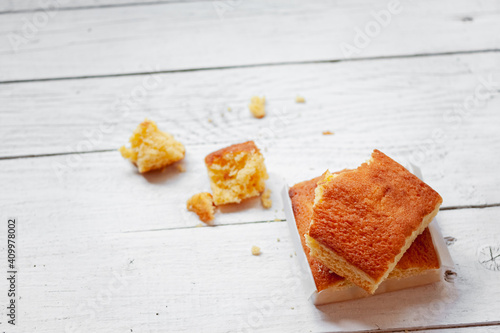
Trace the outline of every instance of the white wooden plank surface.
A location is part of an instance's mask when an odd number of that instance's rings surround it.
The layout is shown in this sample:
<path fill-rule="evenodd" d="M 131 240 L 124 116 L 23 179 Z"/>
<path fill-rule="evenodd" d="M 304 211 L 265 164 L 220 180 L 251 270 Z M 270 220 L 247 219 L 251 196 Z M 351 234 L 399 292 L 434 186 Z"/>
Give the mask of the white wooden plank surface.
<path fill-rule="evenodd" d="M 486 245 L 500 245 L 499 207 L 453 210 L 453 206 L 499 205 L 498 155 L 500 139 L 497 129 L 500 88 L 494 87 L 484 104 L 467 112 L 455 106 L 472 98 L 482 79 L 500 80 L 498 50 L 500 46 L 500 3 L 491 0 L 402 2 L 404 10 L 354 58 L 475 51 L 471 54 L 332 63 L 302 64 L 160 74 L 161 83 L 133 102 L 128 116 L 120 106 L 133 92 L 138 93 L 146 77 L 129 73 L 343 59 L 339 43 L 353 43 L 356 27 L 364 28 L 373 18 L 370 13 L 388 8 L 386 1 L 224 2 L 226 11 L 218 12 L 214 2 L 113 7 L 129 0 L 76 0 L 67 7 L 108 6 L 104 8 L 52 11 L 51 18 L 15 53 L 7 38 L 12 32 L 21 33 L 24 23 L 42 15 L 28 11 L 38 5 L 30 0 L 0 3 L 0 10 L 27 11 L 0 16 L 0 157 L 69 153 L 65 155 L 0 160 L 0 198 L 3 220 L 15 214 L 20 220 L 20 332 L 149 332 L 182 331 L 192 332 L 265 331 L 422 330 L 426 332 L 496 332 L 499 326 L 464 328 L 455 327 L 498 323 L 499 271 L 489 271 L 478 263 L 478 252 Z M 421 166 L 426 181 L 444 196 L 446 210 L 439 213 L 443 234 L 456 239 L 449 249 L 457 264 L 454 281 L 357 301 L 314 308 L 301 294 L 287 229 L 283 222 L 266 222 L 284 219 L 279 192 L 285 182 L 292 183 L 318 175 L 327 168 L 334 170 L 359 165 L 375 147 L 402 161 L 409 158 Z M 209 188 L 202 157 L 219 147 L 252 138 L 264 149 L 274 201 L 273 209 L 264 211 L 257 199 L 238 207 L 229 207 L 216 217 L 218 226 L 197 228 L 198 219 L 184 209 L 189 195 Z M 74 152 L 114 149 L 127 141 L 130 131 L 147 115 L 187 144 L 186 174 L 172 167 L 163 172 L 142 176 L 115 151 L 84 154 Z M 269 100 L 269 116 L 261 121 L 250 118 L 246 106 L 250 95 L 264 94 Z M 114 77 L 5 84 L 10 81 L 125 73 L 124 77 Z M 259 258 L 250 255 L 250 246 L 259 245 L 264 252 Z M 447 137 L 443 140 L 425 141 L 440 129 Z M 307 103 L 301 106 L 293 102 L 297 93 L 306 97 Z M 334 136 L 321 136 L 322 130 L 333 130 Z M 0 290 L 6 290 L 6 279 L 0 279 Z M 0 243 L 5 245 L 4 232 L 0 232 Z"/>
<path fill-rule="evenodd" d="M 112 230 L 107 224 L 117 225 L 116 221 L 96 216 L 86 224 L 70 219 L 59 219 L 57 211 L 43 210 L 34 219 L 19 215 L 22 256 L 21 267 L 21 321 L 23 331 L 60 332 L 74 324 L 78 332 L 106 332 L 110 331 L 157 332 L 171 331 L 226 332 L 250 327 L 252 331 L 265 332 L 287 331 L 292 332 L 344 331 L 348 329 L 391 329 L 499 321 L 498 311 L 495 306 L 500 290 L 499 272 L 486 270 L 478 263 L 477 252 L 483 245 L 499 243 L 498 208 L 446 211 L 439 213 L 443 234 L 457 239 L 449 248 L 456 263 L 456 277 L 452 283 L 446 282 L 360 300 L 315 308 L 303 296 L 296 276 L 297 272 L 287 228 L 283 222 L 146 232 L 124 233 L 118 228 Z M 256 257 L 249 253 L 253 244 L 262 247 L 262 256 Z M 89 213 L 75 206 L 72 210 L 76 216 Z M 103 227 L 96 233 L 96 223 Z M 0 289 L 7 283 L 2 279 Z M 74 232 L 66 232 L 72 226 Z"/>
<path fill-rule="evenodd" d="M 204 1 L 202 0 L 54 0 L 50 1 L 28 0 L 3 0 L 0 4 L 0 13 L 11 13 L 19 11 L 26 11 L 47 10 L 51 9 L 54 10 L 95 7 L 122 6 L 129 6 L 146 5 L 162 3 L 179 2 L 185 2 Z"/>
<path fill-rule="evenodd" d="M 143 72 L 272 63 L 344 59 L 344 54 L 340 48 L 341 43 L 355 44 L 356 28 L 363 29 L 375 22 L 371 12 L 388 9 L 388 1 L 375 2 L 366 0 L 329 2 L 321 1 L 298 2 L 285 0 L 271 2 L 263 1 L 233 1 L 222 14 L 215 9 L 213 2 L 161 4 L 152 6 L 140 6 L 61 11 L 51 12 L 51 17 L 34 17 L 34 13 L 5 14 L 0 21 L 0 81 L 20 80 Z M 452 0 L 440 1 L 401 1 L 401 13 L 392 15 L 390 23 L 376 32 L 366 45 L 359 43 L 359 52 L 348 57 L 357 58 L 492 49 L 500 49 L 500 38 L 497 32 L 500 28 L 500 4 L 493 0 L 456 1 Z M 39 22 L 23 42 L 9 43 L 16 32 L 19 40 L 27 21 Z"/>
<path fill-rule="evenodd" d="M 465 144 L 478 147 L 486 145 L 499 146 L 500 137 L 495 128 L 487 125 L 500 122 L 498 110 L 500 83 L 500 56 L 496 53 L 336 63 L 280 66 L 122 77 L 0 85 L 0 138 L 4 144 L 0 147 L 0 156 L 16 156 L 115 149 L 126 143 L 134 127 L 146 117 L 156 120 L 160 126 L 186 144 L 225 143 L 263 136 L 282 138 L 316 138 L 324 130 L 334 131 L 336 136 L 332 140 L 347 149 L 359 149 L 359 144 L 381 145 L 391 144 L 412 147 L 432 135 L 433 129 L 442 129 L 456 147 Z M 496 83 L 485 101 L 467 111 L 460 105 L 473 96 L 480 83 L 491 78 Z M 255 94 L 266 95 L 268 103 L 268 116 L 260 121 L 251 117 L 247 107 L 250 97 Z M 295 104 L 295 96 L 300 94 L 306 98 L 306 104 Z"/>

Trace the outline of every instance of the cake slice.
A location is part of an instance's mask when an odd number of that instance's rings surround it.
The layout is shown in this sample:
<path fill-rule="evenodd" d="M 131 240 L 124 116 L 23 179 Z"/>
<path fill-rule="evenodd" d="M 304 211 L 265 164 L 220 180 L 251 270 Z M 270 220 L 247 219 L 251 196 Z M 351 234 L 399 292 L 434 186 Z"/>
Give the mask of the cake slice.
<path fill-rule="evenodd" d="M 311 255 L 317 259 L 334 272 L 373 294 L 381 282 L 385 280 L 414 240 L 421 234 L 437 213 L 442 202 L 439 194 L 399 164 L 378 150 L 374 150 L 370 159 L 355 170 L 334 174 L 326 172 L 316 187 L 312 218 L 306 240 Z"/>
<path fill-rule="evenodd" d="M 214 152 L 206 156 L 205 161 L 213 194 L 214 202 L 217 205 L 232 203 L 238 203 L 245 199 L 260 195 L 265 189 L 265 181 L 268 177 L 264 162 L 264 158 L 253 141 L 250 141 L 233 145 Z"/>
<path fill-rule="evenodd" d="M 340 291 L 355 286 L 350 281 L 336 274 L 332 271 L 320 261 L 310 255 L 310 250 L 305 241 L 305 235 L 308 231 L 313 212 L 313 207 L 317 182 L 323 177 L 318 177 L 310 180 L 301 182 L 291 187 L 289 191 L 294 217 L 301 243 L 311 270 L 312 275 L 318 292 L 327 291 Z M 387 280 L 396 279 L 402 279 L 420 275 L 430 271 L 439 269 L 440 266 L 438 257 L 428 228 L 426 228 L 422 234 L 418 236 L 389 275 Z"/>

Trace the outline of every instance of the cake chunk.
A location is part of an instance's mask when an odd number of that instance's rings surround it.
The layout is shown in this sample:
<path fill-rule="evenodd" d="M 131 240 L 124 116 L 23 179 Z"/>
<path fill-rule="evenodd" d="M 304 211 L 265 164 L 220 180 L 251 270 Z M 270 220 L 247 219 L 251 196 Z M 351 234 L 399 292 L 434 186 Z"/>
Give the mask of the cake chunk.
<path fill-rule="evenodd" d="M 320 176 L 307 181 L 301 182 L 291 187 L 289 193 L 292 205 L 292 209 L 301 243 L 310 267 L 313 278 L 318 292 L 328 289 L 338 291 L 354 286 L 350 281 L 336 274 L 332 271 L 320 261 L 310 255 L 310 250 L 306 244 L 305 235 L 308 231 L 313 212 L 313 207 L 317 183 L 322 177 Z M 435 270 L 440 267 L 438 257 L 428 228 L 426 228 L 422 234 L 418 236 L 389 275 L 387 279 L 399 279 L 418 275 L 424 273 L 429 270 Z"/>
<path fill-rule="evenodd" d="M 265 97 L 261 97 L 255 96 L 251 98 L 251 102 L 249 105 L 249 109 L 252 114 L 255 118 L 262 118 L 266 115 L 265 108 Z"/>
<path fill-rule="evenodd" d="M 316 187 L 312 218 L 306 240 L 312 255 L 333 271 L 373 294 L 381 282 L 385 280 L 417 236 L 421 234 L 437 213 L 442 202 L 440 195 L 402 166 L 378 150 L 374 150 L 371 159 L 355 170 L 334 174 L 326 172 Z"/>
<path fill-rule="evenodd" d="M 201 192 L 203 193 L 198 193 L 192 196 L 187 202 L 187 208 L 188 210 L 196 213 L 202 222 L 208 223 L 214 219 L 215 207 L 213 202 L 213 198 L 211 194 L 207 192 Z"/>
<path fill-rule="evenodd" d="M 155 122 L 145 119 L 135 130 L 129 140 L 131 144 L 131 148 L 127 148 L 123 145 L 119 150 L 123 157 L 132 161 L 137 166 L 140 173 L 148 172 L 152 170 L 161 169 L 184 158 L 185 154 L 185 147 L 171 135 L 159 130 Z"/>
<path fill-rule="evenodd" d="M 209 176 L 215 204 L 218 205 L 232 203 L 239 203 L 244 199 L 254 197 L 259 195 L 265 190 L 265 181 L 268 177 L 264 162 L 264 158 L 253 141 L 249 141 L 242 143 L 233 145 L 214 152 L 205 157 L 205 162 Z"/>

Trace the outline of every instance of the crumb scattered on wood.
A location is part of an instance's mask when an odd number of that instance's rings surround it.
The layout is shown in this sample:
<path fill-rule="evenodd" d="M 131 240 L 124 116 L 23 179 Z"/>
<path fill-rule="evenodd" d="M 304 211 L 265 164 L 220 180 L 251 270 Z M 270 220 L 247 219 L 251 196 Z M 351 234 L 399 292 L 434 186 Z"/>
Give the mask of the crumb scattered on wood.
<path fill-rule="evenodd" d="M 184 172 L 186 171 L 185 167 L 181 164 L 177 164 L 176 167 L 176 169 L 180 172 Z"/>
<path fill-rule="evenodd" d="M 253 247 L 252 245 L 251 251 L 252 255 L 257 256 L 259 256 L 261 254 L 260 247 L 254 245 Z"/>
<path fill-rule="evenodd" d="M 305 103 L 305 98 L 301 96 L 296 96 L 295 100 L 297 104 L 298 103 Z"/>
<path fill-rule="evenodd" d="M 272 207 L 271 190 L 269 189 L 267 189 L 262 193 L 261 198 L 261 202 L 264 208 L 268 209 Z"/>
<path fill-rule="evenodd" d="M 194 195 L 188 200 L 186 205 L 188 210 L 196 213 L 202 222 L 207 223 L 207 224 L 214 219 L 215 207 L 213 202 L 213 198 L 211 194 L 207 192 L 201 192 L 203 193 L 198 193 Z"/>
<path fill-rule="evenodd" d="M 334 133 L 328 130 L 327 131 L 323 131 L 322 134 L 325 135 L 333 135 Z"/>
<path fill-rule="evenodd" d="M 249 105 L 249 109 L 252 114 L 255 118 L 262 118 L 266 115 L 265 108 L 265 97 L 263 97 L 253 96 Z"/>

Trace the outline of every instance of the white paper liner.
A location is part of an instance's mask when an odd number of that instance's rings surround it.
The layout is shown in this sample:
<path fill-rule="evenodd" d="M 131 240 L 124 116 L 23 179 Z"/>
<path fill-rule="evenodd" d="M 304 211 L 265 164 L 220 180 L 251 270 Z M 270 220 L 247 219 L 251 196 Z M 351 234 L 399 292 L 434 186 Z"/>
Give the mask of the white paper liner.
<path fill-rule="evenodd" d="M 292 237 L 292 242 L 295 249 L 297 261 L 300 267 L 302 283 L 306 293 L 314 304 L 318 305 L 355 299 L 370 296 L 366 291 L 357 286 L 350 286 L 340 290 L 329 288 L 318 292 L 314 281 L 310 267 L 305 254 L 303 250 L 295 219 L 289 194 L 289 188 L 286 184 L 282 192 L 283 204 L 288 226 Z M 438 225 L 436 218 L 428 225 L 438 257 L 440 264 L 440 269 L 428 270 L 418 275 L 397 279 L 396 278 L 384 280 L 376 290 L 374 295 L 389 292 L 419 286 L 440 281 L 443 277 L 443 271 L 454 268 L 454 264 Z M 422 175 L 419 168 L 409 163 L 403 165 L 411 172 L 422 180 Z"/>

